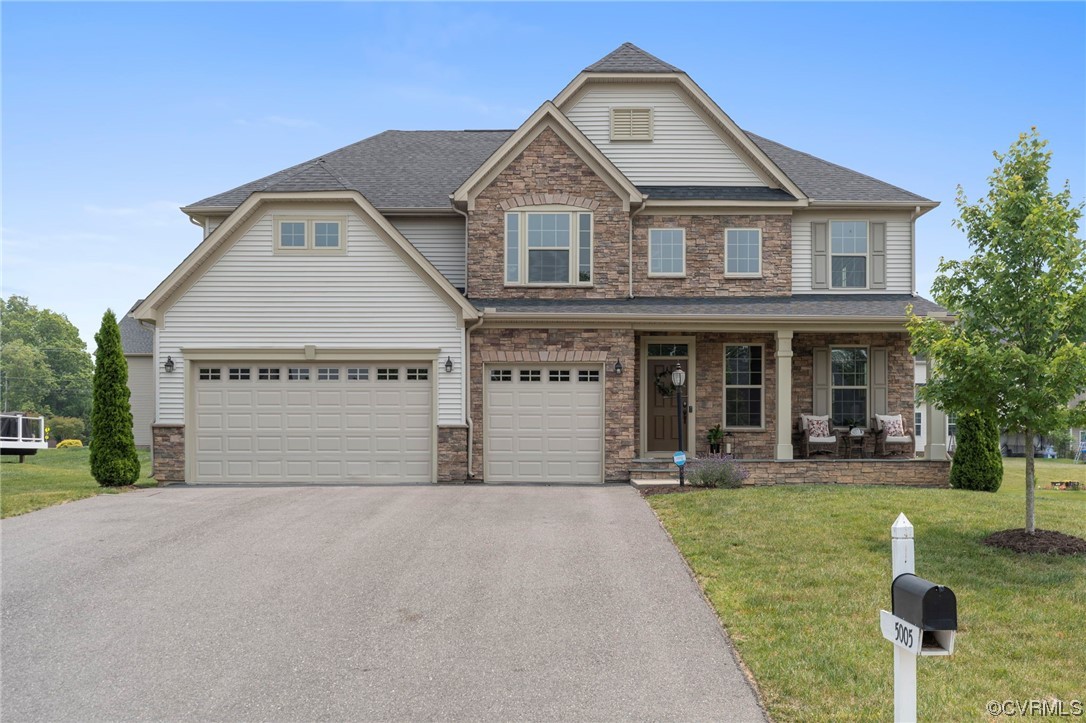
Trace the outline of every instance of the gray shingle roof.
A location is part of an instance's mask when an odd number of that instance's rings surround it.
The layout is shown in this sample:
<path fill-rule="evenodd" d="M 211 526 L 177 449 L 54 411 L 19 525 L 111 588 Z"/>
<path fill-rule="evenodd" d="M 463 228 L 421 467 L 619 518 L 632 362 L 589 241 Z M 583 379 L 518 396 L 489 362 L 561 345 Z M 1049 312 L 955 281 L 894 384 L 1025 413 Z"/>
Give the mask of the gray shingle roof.
<path fill-rule="evenodd" d="M 450 208 L 449 196 L 469 176 L 513 133 L 510 129 L 484 131 L 387 131 L 311 160 L 192 204 L 198 207 L 238 207 L 250 194 L 261 191 L 321 191 L 350 189 L 357 190 L 378 208 Z"/>
<path fill-rule="evenodd" d="M 858 172 L 791 148 L 749 132 L 744 131 L 809 198 L 826 201 L 916 202 L 931 203 L 929 199 Z"/>
<path fill-rule="evenodd" d="M 585 68 L 583 72 L 618 73 L 682 73 L 683 71 L 646 52 L 633 44 L 626 42 L 610 53 L 595 63 Z"/>
<path fill-rule="evenodd" d="M 145 354 L 153 354 L 153 330 L 142 325 L 130 314 L 144 299 L 140 299 L 119 322 L 122 347 L 124 355 Z"/>
<path fill-rule="evenodd" d="M 781 189 L 772 189 L 764 187 L 722 186 L 638 186 L 638 190 L 652 200 L 727 200 L 750 201 L 794 201 L 795 197 Z"/>
<path fill-rule="evenodd" d="M 741 317 L 817 317 L 838 316 L 849 319 L 898 318 L 905 319 L 905 307 L 912 303 L 915 313 L 922 316 L 945 311 L 942 307 L 922 297 L 905 294 L 813 294 L 781 297 L 701 297 L 695 298 L 673 297 L 640 297 L 632 299 L 577 300 L 515 299 L 471 299 L 474 306 L 481 310 L 492 308 L 498 312 L 525 313 L 588 314 L 687 315 Z"/>

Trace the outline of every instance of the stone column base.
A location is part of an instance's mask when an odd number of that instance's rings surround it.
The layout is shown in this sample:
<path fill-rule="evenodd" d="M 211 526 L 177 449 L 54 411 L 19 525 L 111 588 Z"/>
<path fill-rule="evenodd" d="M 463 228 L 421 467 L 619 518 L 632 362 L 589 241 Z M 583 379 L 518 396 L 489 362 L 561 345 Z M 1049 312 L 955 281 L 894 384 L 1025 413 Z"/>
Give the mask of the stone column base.
<path fill-rule="evenodd" d="M 185 482 L 185 450 L 184 425 L 176 424 L 153 424 L 152 429 L 153 477 L 161 483 Z"/>

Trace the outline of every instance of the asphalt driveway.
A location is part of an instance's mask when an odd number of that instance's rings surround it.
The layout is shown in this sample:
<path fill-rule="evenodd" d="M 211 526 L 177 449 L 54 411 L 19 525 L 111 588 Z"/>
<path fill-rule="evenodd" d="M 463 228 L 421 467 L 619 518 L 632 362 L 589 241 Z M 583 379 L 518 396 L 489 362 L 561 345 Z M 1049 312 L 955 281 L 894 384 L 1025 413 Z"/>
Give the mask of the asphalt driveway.
<path fill-rule="evenodd" d="M 752 690 L 738 668 L 718 622 L 647 505 L 629 487 L 394 487 L 170 488 L 101 496 L 0 522 L 2 604 L 0 716 L 5 720 L 388 720 L 392 719 L 765 720 Z"/>

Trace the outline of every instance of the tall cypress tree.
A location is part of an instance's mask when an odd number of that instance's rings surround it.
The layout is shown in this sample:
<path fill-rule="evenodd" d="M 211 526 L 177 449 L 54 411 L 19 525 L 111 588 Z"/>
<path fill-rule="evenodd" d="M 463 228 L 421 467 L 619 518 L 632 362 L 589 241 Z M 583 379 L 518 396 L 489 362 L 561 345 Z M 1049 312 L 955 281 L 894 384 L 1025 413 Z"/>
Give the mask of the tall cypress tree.
<path fill-rule="evenodd" d="M 101 328 L 95 336 L 97 346 L 93 382 L 93 397 L 91 417 L 92 440 L 90 454 L 91 475 L 103 486 L 120 486 L 134 483 L 138 478 L 140 466 L 133 435 L 133 421 L 130 404 L 130 391 L 127 385 L 128 371 L 122 347 L 118 323 L 112 310 L 107 310 L 103 317 Z"/>
<path fill-rule="evenodd" d="M 957 428 L 957 445 L 950 474 L 951 487 L 962 489 L 995 492 L 1001 485 L 1003 474 L 1002 458 L 999 447 L 999 431 L 997 425 L 990 414 L 979 412 L 972 412 L 959 416 Z"/>

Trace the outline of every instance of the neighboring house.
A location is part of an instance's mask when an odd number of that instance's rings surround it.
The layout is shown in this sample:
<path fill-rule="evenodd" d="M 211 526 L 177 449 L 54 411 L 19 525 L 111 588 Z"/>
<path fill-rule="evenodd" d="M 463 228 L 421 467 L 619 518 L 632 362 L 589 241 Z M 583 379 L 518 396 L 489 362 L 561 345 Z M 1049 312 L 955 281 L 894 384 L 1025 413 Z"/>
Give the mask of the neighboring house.
<path fill-rule="evenodd" d="M 1001 450 L 1004 456 L 1015 457 L 1026 456 L 1027 448 L 1025 435 L 1021 433 L 1003 432 L 1000 437 Z M 1053 436 L 1035 435 L 1033 440 L 1035 456 L 1051 457 L 1058 453 L 1059 441 Z M 1086 428 L 1070 427 L 1067 431 L 1071 439 L 1069 453 L 1072 458 L 1082 458 L 1081 453 L 1086 452 Z M 1073 408 L 1080 404 L 1086 403 L 1086 394 L 1080 394 L 1071 401 L 1068 406 Z"/>
<path fill-rule="evenodd" d="M 139 448 L 150 448 L 152 444 L 152 425 L 154 421 L 155 399 L 154 349 L 154 328 L 141 323 L 132 316 L 132 312 L 143 302 L 141 298 L 119 322 L 122 346 L 128 367 L 128 385 L 131 393 L 130 402 L 133 418 L 133 427 L 135 443 Z"/>
<path fill-rule="evenodd" d="M 311 481 L 404 481 L 597 482 L 627 480 L 640 459 L 669 458 L 677 448 L 706 453 L 708 429 L 721 423 L 735 452 L 756 469 L 792 475 L 794 421 L 802 413 L 828 414 L 839 424 L 894 412 L 913 424 L 914 374 L 904 323 L 908 304 L 920 314 L 943 315 L 943 309 L 915 294 L 915 224 L 937 202 L 743 130 L 682 71 L 627 43 L 582 72 L 513 131 L 388 131 L 183 208 L 206 238 L 133 312 L 155 328 L 155 476 L 194 482 Z M 679 363 L 686 370 L 685 441 L 680 442 L 670 372 Z M 884 481 L 910 481 L 927 468 L 945 476 L 945 462 L 880 466 Z"/>

